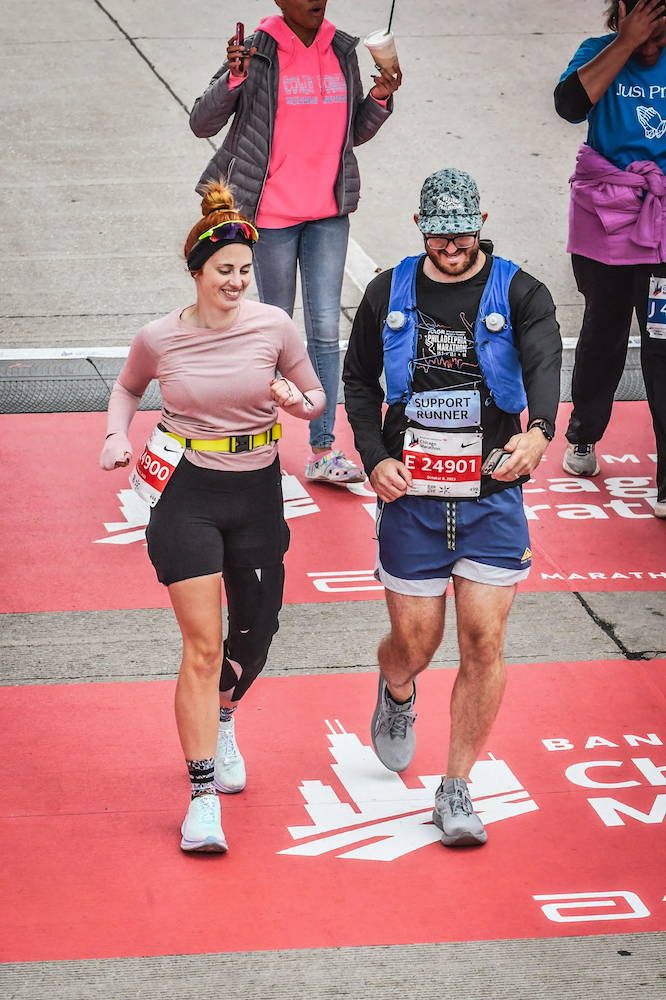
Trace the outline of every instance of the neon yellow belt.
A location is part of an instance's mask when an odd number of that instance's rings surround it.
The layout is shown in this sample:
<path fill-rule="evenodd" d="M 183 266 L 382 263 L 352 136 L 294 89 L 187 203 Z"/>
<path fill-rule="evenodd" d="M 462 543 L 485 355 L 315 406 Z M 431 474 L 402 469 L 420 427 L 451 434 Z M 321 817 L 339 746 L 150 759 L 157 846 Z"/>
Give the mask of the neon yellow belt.
<path fill-rule="evenodd" d="M 259 434 L 239 435 L 218 439 L 189 439 L 168 431 L 159 424 L 160 429 L 176 440 L 185 448 L 199 451 L 241 453 L 272 443 L 282 437 L 282 431 L 281 424 L 277 423 L 271 428 Z"/>

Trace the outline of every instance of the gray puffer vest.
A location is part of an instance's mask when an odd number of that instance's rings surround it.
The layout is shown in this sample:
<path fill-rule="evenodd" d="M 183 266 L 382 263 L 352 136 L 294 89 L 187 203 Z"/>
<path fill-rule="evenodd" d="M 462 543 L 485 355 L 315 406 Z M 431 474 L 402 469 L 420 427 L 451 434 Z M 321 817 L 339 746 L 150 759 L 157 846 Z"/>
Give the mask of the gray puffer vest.
<path fill-rule="evenodd" d="M 216 135 L 234 114 L 230 130 L 201 177 L 196 189 L 202 196 L 206 184 L 223 180 L 233 189 L 239 211 L 254 221 L 267 176 L 278 96 L 279 68 L 276 41 L 266 32 L 260 30 L 245 40 L 246 48 L 256 46 L 257 51 L 249 63 L 248 77 L 241 86 L 228 90 L 229 62 L 224 63 L 193 108 L 190 117 L 191 130 L 199 137 L 206 138 Z M 360 40 L 337 30 L 331 42 L 347 84 L 348 100 L 347 132 L 335 186 L 335 195 L 340 217 L 357 209 L 360 192 L 360 174 L 353 148 L 372 138 L 393 110 L 393 97 L 385 108 L 368 96 L 364 99 L 355 47 Z"/>

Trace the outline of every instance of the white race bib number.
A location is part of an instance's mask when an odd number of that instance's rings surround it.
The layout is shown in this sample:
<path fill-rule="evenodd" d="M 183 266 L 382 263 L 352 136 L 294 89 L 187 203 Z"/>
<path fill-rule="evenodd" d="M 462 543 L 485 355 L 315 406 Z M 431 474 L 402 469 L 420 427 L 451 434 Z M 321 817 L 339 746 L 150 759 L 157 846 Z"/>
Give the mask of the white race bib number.
<path fill-rule="evenodd" d="M 651 276 L 650 280 L 647 319 L 647 331 L 651 339 L 666 339 L 666 278 Z"/>
<path fill-rule="evenodd" d="M 153 508 L 161 497 L 165 487 L 184 453 L 184 447 L 176 440 L 156 427 L 153 431 L 129 478 L 130 485 L 139 496 Z"/>
<path fill-rule="evenodd" d="M 437 496 L 451 498 L 472 498 L 480 496 L 482 453 L 482 435 L 480 431 L 465 433 L 448 433 L 408 427 L 404 435 L 403 462 L 413 475 L 413 485 L 406 491 L 409 496 Z"/>
<path fill-rule="evenodd" d="M 451 389 L 437 389 L 413 394 L 405 409 L 405 414 L 408 419 L 424 426 L 438 430 L 459 429 L 479 426 L 481 422 L 481 403 L 479 390 Z"/>

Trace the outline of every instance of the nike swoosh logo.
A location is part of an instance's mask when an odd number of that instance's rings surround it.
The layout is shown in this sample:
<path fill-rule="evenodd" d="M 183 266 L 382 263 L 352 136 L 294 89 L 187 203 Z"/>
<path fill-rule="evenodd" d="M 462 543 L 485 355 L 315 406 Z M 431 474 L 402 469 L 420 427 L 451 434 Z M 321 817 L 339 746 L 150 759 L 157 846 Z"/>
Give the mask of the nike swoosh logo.
<path fill-rule="evenodd" d="M 478 442 L 471 442 L 466 444 L 462 443 L 461 443 L 460 447 L 461 449 L 468 448 L 474 446 L 478 444 Z"/>
<path fill-rule="evenodd" d="M 172 448 L 164 446 L 164 451 L 173 453 L 177 453 L 182 449 L 178 448 Z"/>

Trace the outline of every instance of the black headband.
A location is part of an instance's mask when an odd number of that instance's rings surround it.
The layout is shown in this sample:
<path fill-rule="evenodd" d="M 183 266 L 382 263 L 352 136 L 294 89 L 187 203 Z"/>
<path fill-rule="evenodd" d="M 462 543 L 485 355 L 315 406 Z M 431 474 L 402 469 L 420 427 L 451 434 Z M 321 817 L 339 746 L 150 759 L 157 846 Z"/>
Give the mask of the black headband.
<path fill-rule="evenodd" d="M 256 240 L 254 227 L 240 220 L 233 220 L 214 227 L 196 241 L 187 258 L 187 265 L 190 272 L 195 272 L 201 269 L 209 258 L 223 247 L 237 243 L 243 244 L 252 248 Z M 225 238 L 220 231 L 229 226 L 230 238 Z"/>

